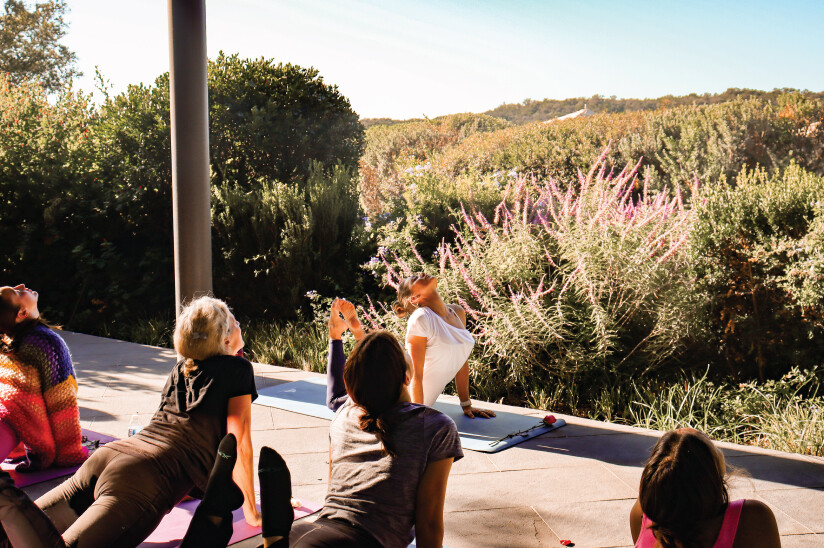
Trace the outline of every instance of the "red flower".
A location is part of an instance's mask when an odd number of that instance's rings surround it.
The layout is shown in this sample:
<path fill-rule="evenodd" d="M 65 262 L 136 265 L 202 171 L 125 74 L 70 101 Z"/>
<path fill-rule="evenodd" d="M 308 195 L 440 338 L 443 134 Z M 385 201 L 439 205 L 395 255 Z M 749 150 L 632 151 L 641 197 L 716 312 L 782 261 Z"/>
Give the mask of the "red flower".
<path fill-rule="evenodd" d="M 549 426 L 553 425 L 556 421 L 557 419 L 553 416 L 555 415 L 546 415 L 542 420 L 545 424 Z"/>

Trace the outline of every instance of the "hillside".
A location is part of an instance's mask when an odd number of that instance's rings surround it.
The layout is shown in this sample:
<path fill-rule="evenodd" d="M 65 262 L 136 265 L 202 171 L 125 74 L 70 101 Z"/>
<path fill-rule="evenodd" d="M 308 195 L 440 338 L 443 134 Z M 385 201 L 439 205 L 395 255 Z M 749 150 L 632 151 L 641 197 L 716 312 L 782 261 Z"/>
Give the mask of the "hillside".
<path fill-rule="evenodd" d="M 548 120 L 583 109 L 585 106 L 597 113 L 614 113 L 644 111 L 688 105 L 718 104 L 738 99 L 759 99 L 775 102 L 782 94 L 798 90 L 784 89 L 777 89 L 770 91 L 731 88 L 722 93 L 716 94 L 691 94 L 683 96 L 675 96 L 669 95 L 657 98 L 639 99 L 632 98 L 622 99 L 597 95 L 587 98 L 583 97 L 558 100 L 552 99 L 537 100 L 526 99 L 521 103 L 504 104 L 483 113 L 518 124 Z M 388 118 L 372 118 L 360 120 L 366 128 L 375 125 L 392 125 L 402 121 Z M 809 98 L 824 99 L 824 92 L 812 92 L 805 90 L 799 93 Z"/>

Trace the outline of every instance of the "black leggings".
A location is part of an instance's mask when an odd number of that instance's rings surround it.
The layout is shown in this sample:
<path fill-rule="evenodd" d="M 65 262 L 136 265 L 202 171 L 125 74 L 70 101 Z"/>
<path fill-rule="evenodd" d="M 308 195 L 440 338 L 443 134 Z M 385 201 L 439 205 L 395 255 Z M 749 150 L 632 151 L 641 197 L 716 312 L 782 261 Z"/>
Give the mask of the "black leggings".
<path fill-rule="evenodd" d="M 381 544 L 374 539 L 370 534 L 359 528 L 341 521 L 323 518 L 319 518 L 314 522 L 295 526 L 290 535 L 289 548 L 381 548 Z"/>
<path fill-rule="evenodd" d="M 326 401 L 327 405 L 332 411 L 336 411 L 340 407 L 348 400 L 343 375 L 343 371 L 346 360 L 344 352 L 342 340 L 330 340 L 327 365 L 327 396 Z"/>
<path fill-rule="evenodd" d="M 192 488 L 192 481 L 176 464 L 166 469 L 154 461 L 121 453 L 113 449 L 102 447 L 97 449 L 73 476 L 38 499 L 36 503 L 53 522 L 69 547 L 134 547 L 141 543 L 157 526 L 165 515 Z"/>

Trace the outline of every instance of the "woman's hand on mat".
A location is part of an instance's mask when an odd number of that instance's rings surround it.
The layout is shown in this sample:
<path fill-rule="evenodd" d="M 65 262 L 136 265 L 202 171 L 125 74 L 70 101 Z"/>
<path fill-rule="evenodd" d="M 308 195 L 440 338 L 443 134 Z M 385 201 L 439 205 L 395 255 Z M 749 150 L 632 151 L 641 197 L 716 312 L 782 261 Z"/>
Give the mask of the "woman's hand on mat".
<path fill-rule="evenodd" d="M 466 416 L 470 418 L 477 418 L 475 417 L 484 418 L 492 418 L 497 415 L 492 411 L 483 409 L 476 408 L 472 406 L 470 406 L 462 409 Z"/>

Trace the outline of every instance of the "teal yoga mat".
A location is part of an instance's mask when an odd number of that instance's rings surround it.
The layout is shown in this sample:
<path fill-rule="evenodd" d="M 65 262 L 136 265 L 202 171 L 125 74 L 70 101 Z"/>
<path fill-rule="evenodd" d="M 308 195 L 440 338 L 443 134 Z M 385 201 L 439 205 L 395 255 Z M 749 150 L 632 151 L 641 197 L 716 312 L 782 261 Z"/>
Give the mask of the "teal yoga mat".
<path fill-rule="evenodd" d="M 494 419 L 470 419 L 464 415 L 459 404 L 440 400 L 433 407 L 453 418 L 457 425 L 463 449 L 492 453 L 497 452 L 565 425 L 564 419 L 559 419 L 551 426 L 544 425 L 540 418 L 498 411 Z M 253 403 L 316 417 L 331 420 L 335 414 L 325 405 L 326 391 L 325 378 L 317 377 L 268 387 L 258 390 L 259 397 Z"/>

